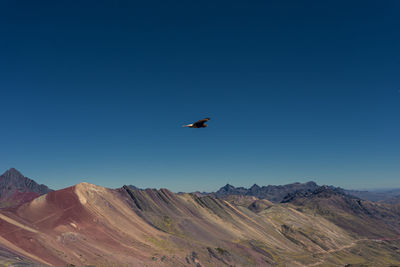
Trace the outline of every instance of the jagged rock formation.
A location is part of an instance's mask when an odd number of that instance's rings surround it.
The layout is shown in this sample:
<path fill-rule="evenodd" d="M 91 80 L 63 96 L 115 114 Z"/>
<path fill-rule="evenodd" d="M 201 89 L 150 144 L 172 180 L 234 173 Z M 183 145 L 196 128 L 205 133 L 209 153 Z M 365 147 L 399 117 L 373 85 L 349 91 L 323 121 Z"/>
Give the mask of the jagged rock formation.
<path fill-rule="evenodd" d="M 333 196 L 340 196 L 345 198 L 358 199 L 357 197 L 350 195 L 346 194 L 344 190 L 340 188 L 331 186 L 321 186 L 314 189 L 300 190 L 288 193 L 283 199 L 281 202 L 283 203 L 292 202 L 300 198 L 307 198 L 311 199 L 316 197 L 323 198 L 327 198 Z"/>
<path fill-rule="evenodd" d="M 239 187 L 235 187 L 229 184 L 227 184 L 214 193 L 195 192 L 196 194 L 204 196 L 205 195 L 212 195 L 220 198 L 224 198 L 231 195 L 254 196 L 261 199 L 266 199 L 273 202 L 278 203 L 284 200 L 284 198 L 295 193 L 303 193 L 307 194 L 321 187 L 311 180 L 310 182 L 304 183 L 295 183 L 284 185 L 277 185 L 259 186 L 256 184 L 249 188 Z M 346 194 L 352 196 L 365 200 L 376 202 L 395 204 L 400 204 L 400 189 L 396 189 L 376 191 L 369 191 L 347 190 L 339 187 L 329 186 L 332 189 L 337 189 Z"/>
<path fill-rule="evenodd" d="M 303 191 L 314 190 L 319 187 L 315 182 L 311 181 L 306 183 L 295 183 L 284 185 L 271 185 L 259 187 L 256 183 L 251 187 L 247 189 L 243 187 L 235 187 L 229 184 L 225 185 L 226 186 L 220 188 L 214 195 L 220 198 L 223 198 L 230 195 L 239 195 L 254 196 L 261 199 L 266 199 L 273 202 L 281 202 L 285 196 L 291 193 L 298 191 Z"/>

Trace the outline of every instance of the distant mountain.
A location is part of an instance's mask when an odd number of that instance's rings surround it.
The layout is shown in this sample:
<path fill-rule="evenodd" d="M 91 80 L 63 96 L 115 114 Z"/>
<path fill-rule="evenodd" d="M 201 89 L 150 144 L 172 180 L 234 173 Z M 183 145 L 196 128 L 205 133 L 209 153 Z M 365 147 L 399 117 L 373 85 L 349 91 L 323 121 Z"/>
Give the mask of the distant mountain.
<path fill-rule="evenodd" d="M 377 202 L 386 202 L 386 200 L 388 200 L 392 198 L 400 198 L 400 189 L 390 189 L 386 190 L 374 190 L 370 191 L 350 190 L 345 190 L 346 193 L 352 195 L 356 196 L 362 199 Z"/>
<path fill-rule="evenodd" d="M 285 185 L 276 185 L 260 186 L 256 184 L 249 188 L 241 187 L 235 187 L 229 184 L 227 184 L 214 193 L 194 192 L 199 196 L 211 195 L 220 198 L 225 198 L 231 195 L 252 196 L 262 199 L 266 199 L 275 203 L 278 203 L 295 193 L 300 194 L 302 193 L 307 194 L 322 187 L 312 181 L 304 183 L 293 183 Z M 382 190 L 371 191 L 349 190 L 343 189 L 339 187 L 327 186 L 331 189 L 342 194 L 344 194 L 356 197 L 360 199 L 376 202 L 395 204 L 400 204 L 400 189 Z"/>
<path fill-rule="evenodd" d="M 300 199 L 324 198 L 328 198 L 333 196 L 337 196 L 345 198 L 354 199 L 360 199 L 352 195 L 348 194 L 342 189 L 338 187 L 323 185 L 325 186 L 320 186 L 314 189 L 300 190 L 288 193 L 283 199 L 281 202 L 282 203 L 294 202 Z"/>
<path fill-rule="evenodd" d="M 53 190 L 42 184 L 37 184 L 35 181 L 24 176 L 17 170 L 12 168 L 3 173 L 0 177 L 0 207 L 7 207 L 17 205 L 31 200 L 39 196 L 47 193 Z"/>
<path fill-rule="evenodd" d="M 252 196 L 256 197 L 260 199 L 266 199 L 273 202 L 278 203 L 282 201 L 288 194 L 298 191 L 305 191 L 314 190 L 319 187 L 315 182 L 312 181 L 304 183 L 293 183 L 285 185 L 271 185 L 259 187 L 256 183 L 251 187 L 247 189 L 243 187 L 235 187 L 229 184 L 228 184 L 221 188 L 213 194 L 217 197 L 222 198 L 226 197 L 230 195 L 237 195 Z"/>

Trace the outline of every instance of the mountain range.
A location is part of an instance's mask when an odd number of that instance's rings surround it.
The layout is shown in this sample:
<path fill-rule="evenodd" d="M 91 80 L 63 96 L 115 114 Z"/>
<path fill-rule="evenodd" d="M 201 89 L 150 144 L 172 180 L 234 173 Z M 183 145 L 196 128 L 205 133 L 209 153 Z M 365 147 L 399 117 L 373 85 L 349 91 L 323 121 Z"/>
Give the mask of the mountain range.
<path fill-rule="evenodd" d="M 254 196 L 261 199 L 266 199 L 275 203 L 279 203 L 289 194 L 296 192 L 306 192 L 313 191 L 321 187 L 313 181 L 310 181 L 305 183 L 297 183 L 299 182 L 283 185 L 276 185 L 260 186 L 255 184 L 249 188 L 239 187 L 235 187 L 229 184 L 227 184 L 215 192 L 209 193 L 204 193 L 196 192 L 196 194 L 204 196 L 205 195 L 211 195 L 219 198 L 223 198 L 227 196 L 232 195 Z M 400 204 L 400 189 L 377 190 L 371 191 L 348 190 L 333 186 L 328 187 L 334 190 L 341 190 L 342 193 L 357 197 L 361 199 L 377 202 L 396 204 Z"/>
<path fill-rule="evenodd" d="M 223 198 L 230 195 L 243 195 L 254 196 L 261 199 L 266 199 L 273 202 L 278 202 L 282 201 L 285 196 L 289 193 L 300 191 L 316 190 L 318 186 L 315 182 L 311 181 L 306 183 L 295 183 L 284 185 L 270 185 L 261 187 L 256 184 L 247 189 L 243 187 L 235 187 L 229 184 L 226 185 L 214 193 L 213 193 L 216 197 Z"/>
<path fill-rule="evenodd" d="M 189 193 L 174 193 L 166 189 L 140 189 L 130 186 L 112 189 L 85 183 L 54 191 L 30 181 L 16 170 L 12 168 L 0 177 L 2 195 L 8 204 L 0 209 L 0 264 L 11 266 L 229 266 L 400 266 L 400 205 L 369 201 L 348 194 L 345 190 L 331 186 L 319 186 L 313 182 L 303 184 L 297 183 L 284 186 L 253 186 L 248 189 L 227 185 L 216 192 L 207 194 Z M 13 191 L 17 197 L 21 193 L 37 193 L 35 198 L 13 198 Z M 19 200 L 10 204 L 9 198 Z"/>

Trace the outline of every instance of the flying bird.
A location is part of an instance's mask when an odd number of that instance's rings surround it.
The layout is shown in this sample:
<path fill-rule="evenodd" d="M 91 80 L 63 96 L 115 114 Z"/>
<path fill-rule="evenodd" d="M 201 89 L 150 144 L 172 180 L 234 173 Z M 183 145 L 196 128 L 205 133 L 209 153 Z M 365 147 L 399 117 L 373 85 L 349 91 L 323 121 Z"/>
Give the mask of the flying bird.
<path fill-rule="evenodd" d="M 208 126 L 206 123 L 206 122 L 210 120 L 210 118 L 206 118 L 201 120 L 200 120 L 194 123 L 186 125 L 181 126 L 183 127 L 196 128 L 204 128 Z"/>

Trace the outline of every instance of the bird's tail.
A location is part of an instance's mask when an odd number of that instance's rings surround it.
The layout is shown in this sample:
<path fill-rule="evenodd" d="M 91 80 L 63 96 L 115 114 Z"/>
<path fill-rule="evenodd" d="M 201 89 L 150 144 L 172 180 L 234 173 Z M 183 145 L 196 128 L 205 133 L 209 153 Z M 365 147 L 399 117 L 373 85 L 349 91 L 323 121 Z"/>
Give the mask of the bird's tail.
<path fill-rule="evenodd" d="M 181 126 L 183 127 L 189 127 L 193 126 L 193 124 L 190 124 L 186 125 Z"/>

